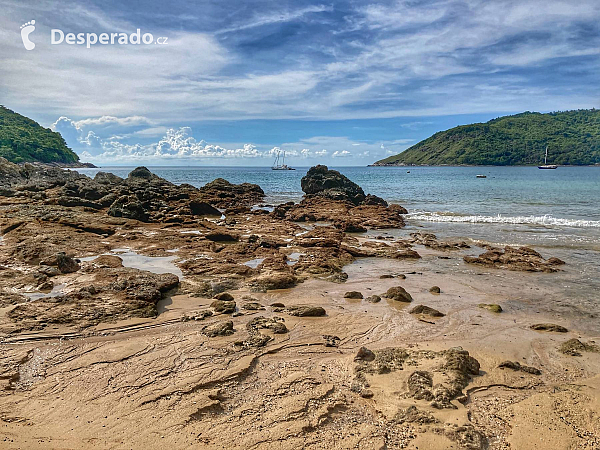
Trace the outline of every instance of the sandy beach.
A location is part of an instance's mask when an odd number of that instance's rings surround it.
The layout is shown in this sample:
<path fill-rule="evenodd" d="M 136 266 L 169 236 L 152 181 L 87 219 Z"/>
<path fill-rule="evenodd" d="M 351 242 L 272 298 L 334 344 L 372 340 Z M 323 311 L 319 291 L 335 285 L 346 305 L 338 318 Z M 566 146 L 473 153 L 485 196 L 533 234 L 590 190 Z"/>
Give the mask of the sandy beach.
<path fill-rule="evenodd" d="M 2 163 L 7 182 L 0 201 L 2 240 L 0 246 L 0 333 L 1 341 L 0 448 L 197 448 L 532 449 L 592 449 L 600 447 L 600 336 L 596 310 L 567 299 L 553 286 L 568 283 L 577 271 L 569 262 L 526 248 L 496 248 L 491 243 L 437 239 L 425 226 L 419 233 L 404 233 L 403 208 L 366 194 L 327 169 L 312 175 L 313 190 L 298 204 L 261 206 L 261 193 L 253 186 L 221 185 L 198 189 L 173 185 L 139 169 L 125 180 L 102 176 L 94 180 L 58 169 L 34 170 L 26 180 L 8 163 Z M 336 181 L 335 188 L 315 188 L 325 179 Z M 101 200 L 113 194 L 111 205 Z"/>

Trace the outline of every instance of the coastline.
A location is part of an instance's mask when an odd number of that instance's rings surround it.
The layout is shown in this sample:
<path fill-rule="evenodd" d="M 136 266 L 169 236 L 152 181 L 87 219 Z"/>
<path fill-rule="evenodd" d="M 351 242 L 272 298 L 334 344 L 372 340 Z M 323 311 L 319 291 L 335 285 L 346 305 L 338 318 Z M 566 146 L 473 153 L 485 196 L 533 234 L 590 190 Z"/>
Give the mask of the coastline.
<path fill-rule="evenodd" d="M 265 193 L 254 187 L 213 182 L 199 189 L 173 185 L 138 167 L 126 179 L 105 175 L 90 178 L 58 170 L 40 192 L 20 188 L 22 179 L 5 188 L 30 194 L 1 197 L 0 274 L 5 283 L 0 311 L 3 391 L 0 410 L 11 445 L 39 448 L 132 445 L 136 447 L 273 448 L 283 445 L 301 448 L 377 448 L 557 448 L 598 445 L 600 353 L 583 351 L 577 356 L 559 352 L 561 345 L 573 339 L 594 346 L 600 338 L 594 309 L 568 301 L 556 285 L 568 284 L 578 270 L 567 252 L 564 265 L 553 263 L 551 249 L 540 250 L 541 256 L 519 248 L 510 253 L 487 242 L 432 235 L 426 223 L 406 226 L 407 211 L 396 205 L 384 204 L 336 177 L 340 189 L 358 204 L 315 194 L 294 205 L 260 206 Z M 410 294 L 411 302 L 383 296 L 400 285 Z M 532 330 L 537 323 L 566 327 L 566 332 Z M 429 306 L 444 316 L 410 313 L 418 305 Z M 132 198 L 152 191 L 151 201 L 138 206 Z M 481 308 L 481 304 L 502 306 L 500 314 Z M 498 367 L 505 361 L 520 362 L 516 369 Z M 345 298 L 348 292 L 361 292 L 362 299 Z M 120 191 L 109 206 L 104 197 Z M 521 366 L 540 370 L 540 374 L 519 370 Z M 49 427 L 49 419 L 57 415 L 63 419 Z M 501 259 L 482 258 L 491 250 Z M 26 294 L 42 295 L 24 302 Z M 47 271 L 46 280 L 35 274 Z M 66 253 L 54 261 L 59 249 Z"/>

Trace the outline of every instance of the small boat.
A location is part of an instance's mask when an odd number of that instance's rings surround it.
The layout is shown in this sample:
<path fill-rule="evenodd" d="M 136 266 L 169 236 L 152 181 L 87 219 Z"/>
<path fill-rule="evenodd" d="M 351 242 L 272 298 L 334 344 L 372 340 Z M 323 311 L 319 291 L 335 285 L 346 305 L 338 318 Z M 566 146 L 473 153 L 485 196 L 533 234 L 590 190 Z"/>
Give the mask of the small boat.
<path fill-rule="evenodd" d="M 557 169 L 558 167 L 557 165 L 549 164 L 547 164 L 548 150 L 548 146 L 546 146 L 545 153 L 544 165 L 538 166 L 539 169 Z"/>
<path fill-rule="evenodd" d="M 481 175 L 476 175 L 476 178 L 488 178 L 486 177 L 488 176 L 484 175 L 479 174 Z"/>
<path fill-rule="evenodd" d="M 280 153 L 281 153 L 278 149 L 277 153 L 276 158 L 272 167 L 271 166 L 272 170 L 295 170 L 295 169 L 285 164 L 285 151 L 281 152 L 284 154 L 282 154 L 281 163 L 280 162 Z"/>

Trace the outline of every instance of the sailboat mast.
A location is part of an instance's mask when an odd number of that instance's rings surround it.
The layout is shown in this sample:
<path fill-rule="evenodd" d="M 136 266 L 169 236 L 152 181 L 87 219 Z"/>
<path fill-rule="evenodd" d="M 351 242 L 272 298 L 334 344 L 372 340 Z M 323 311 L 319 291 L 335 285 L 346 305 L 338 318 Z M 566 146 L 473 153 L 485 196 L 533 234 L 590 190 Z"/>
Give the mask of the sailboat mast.
<path fill-rule="evenodd" d="M 283 152 L 282 166 L 286 165 L 285 164 L 285 149 Z"/>
<path fill-rule="evenodd" d="M 546 146 L 545 153 L 545 159 L 544 163 L 546 166 L 547 162 L 548 150 L 548 146 Z"/>

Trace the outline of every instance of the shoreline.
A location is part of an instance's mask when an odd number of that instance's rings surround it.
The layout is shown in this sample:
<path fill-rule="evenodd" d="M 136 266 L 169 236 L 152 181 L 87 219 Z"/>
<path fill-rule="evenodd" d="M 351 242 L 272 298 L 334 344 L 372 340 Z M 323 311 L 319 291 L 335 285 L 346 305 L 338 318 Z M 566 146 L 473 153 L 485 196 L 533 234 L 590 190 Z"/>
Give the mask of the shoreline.
<path fill-rule="evenodd" d="M 431 234 L 432 226 L 405 226 L 405 209 L 364 193 L 325 167 L 320 173 L 335 180 L 355 202 L 328 198 L 329 193 L 308 195 L 299 203 L 253 208 L 265 198 L 259 187 L 212 182 L 200 189 L 175 185 L 138 167 L 126 179 L 105 175 L 89 178 L 55 169 L 41 191 L 21 190 L 20 178 L 4 189 L 27 194 L 0 198 L 0 277 L 3 281 L 0 314 L 1 379 L 0 414 L 10 446 L 46 448 L 114 447 L 231 448 L 333 448 L 375 448 L 562 449 L 566 445 L 593 448 L 599 441 L 600 352 L 579 350 L 579 356 L 561 353 L 562 344 L 576 340 L 592 349 L 600 342 L 595 310 L 566 296 L 561 290 L 579 270 L 568 252 L 558 261 L 550 249 L 498 248 L 484 242 Z M 499 305 L 503 312 L 495 313 L 479 305 Z M 135 203 L 149 191 L 153 196 L 145 203 Z M 536 331 L 530 327 L 539 325 L 557 331 Z"/>

